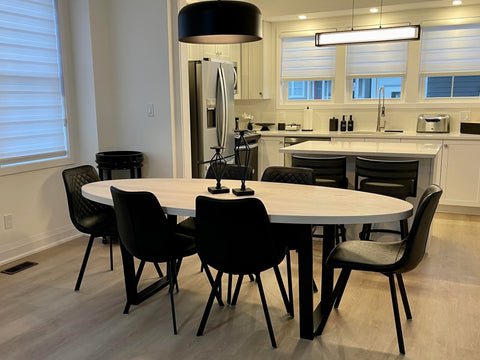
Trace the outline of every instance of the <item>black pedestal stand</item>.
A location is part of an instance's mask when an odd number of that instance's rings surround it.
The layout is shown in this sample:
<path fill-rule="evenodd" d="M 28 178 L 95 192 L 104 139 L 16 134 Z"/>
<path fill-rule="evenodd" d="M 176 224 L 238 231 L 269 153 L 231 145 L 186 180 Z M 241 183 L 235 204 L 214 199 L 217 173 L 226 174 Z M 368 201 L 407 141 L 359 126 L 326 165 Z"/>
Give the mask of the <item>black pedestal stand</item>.
<path fill-rule="evenodd" d="M 210 162 L 210 167 L 211 165 L 217 182 L 216 186 L 208 187 L 208 191 L 213 194 L 227 193 L 230 191 L 228 187 L 222 186 L 220 182 L 224 174 L 225 169 L 226 165 L 226 161 L 220 152 L 223 148 L 219 146 L 210 147 L 216 151 Z"/>

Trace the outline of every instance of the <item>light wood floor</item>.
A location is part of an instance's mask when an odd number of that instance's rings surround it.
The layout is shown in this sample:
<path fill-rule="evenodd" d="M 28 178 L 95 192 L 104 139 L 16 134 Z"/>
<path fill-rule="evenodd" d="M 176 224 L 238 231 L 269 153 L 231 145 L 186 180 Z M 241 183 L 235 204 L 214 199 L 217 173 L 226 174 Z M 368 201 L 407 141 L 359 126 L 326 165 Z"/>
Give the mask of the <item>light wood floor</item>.
<path fill-rule="evenodd" d="M 381 275 L 357 272 L 352 274 L 339 309 L 332 312 L 323 335 L 312 341 L 299 339 L 298 320 L 287 317 L 272 272 L 266 272 L 263 279 L 278 346 L 277 350 L 271 347 L 256 286 L 248 281 L 243 286 L 237 306 L 221 308 L 214 305 L 203 337 L 195 336 L 210 288 L 196 256 L 185 259 L 179 278 L 180 292 L 175 296 L 179 334 L 173 335 L 168 293 L 164 290 L 139 306 L 133 306 L 129 315 L 122 314 L 125 297 L 119 248 L 115 247 L 115 271 L 109 271 L 108 246 L 96 240 L 80 292 L 74 292 L 73 288 L 86 244 L 86 236 L 27 258 L 40 264 L 15 275 L 0 274 L 0 359 L 9 359 L 275 359 L 480 359 L 480 217 L 445 214 L 439 213 L 434 220 L 429 253 L 418 268 L 404 277 L 413 315 L 413 321 L 407 321 L 401 312 L 407 356 L 399 356 L 387 279 Z M 320 284 L 319 252 L 322 242 L 315 242 L 315 277 Z M 153 267 L 146 266 L 144 280 L 151 280 L 156 276 Z"/>

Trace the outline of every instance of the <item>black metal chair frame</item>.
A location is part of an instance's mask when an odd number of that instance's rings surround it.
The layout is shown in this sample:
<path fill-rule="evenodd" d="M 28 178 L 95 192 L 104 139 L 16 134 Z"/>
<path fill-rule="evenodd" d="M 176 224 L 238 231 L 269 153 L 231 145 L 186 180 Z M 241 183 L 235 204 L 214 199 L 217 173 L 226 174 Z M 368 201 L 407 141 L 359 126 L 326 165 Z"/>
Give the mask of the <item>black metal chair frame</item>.
<path fill-rule="evenodd" d="M 79 290 L 81 285 L 92 247 L 95 238 L 100 237 L 106 242 L 108 237 L 110 245 L 110 270 L 113 270 L 113 239 L 118 237 L 114 211 L 112 207 L 91 201 L 82 196 L 81 191 L 82 186 L 89 183 L 101 181 L 94 167 L 89 165 L 84 165 L 73 168 L 63 170 L 62 175 L 66 192 L 70 218 L 76 229 L 82 232 L 90 235 L 75 286 L 75 291 Z"/>
<path fill-rule="evenodd" d="M 381 273 L 389 278 L 389 283 L 396 328 L 398 345 L 400 353 L 405 354 L 405 349 L 399 313 L 395 282 L 396 277 L 407 320 L 412 318 L 411 310 L 409 305 L 402 274 L 412 270 L 419 264 L 424 256 L 427 244 L 429 231 L 439 200 L 442 194 L 442 189 L 436 185 L 431 185 L 425 191 L 421 198 L 415 215 L 410 233 L 402 241 L 392 242 L 376 242 L 350 241 L 337 245 L 328 256 L 326 263 L 326 267 L 342 269 L 334 289 L 332 299 L 335 308 L 338 308 L 349 277 L 352 270 L 375 272 Z M 325 322 L 316 334 L 321 335 Z M 389 255 L 392 261 L 387 261 L 385 255 Z M 382 255 L 380 259 L 376 254 Z"/>
<path fill-rule="evenodd" d="M 381 184 L 385 184 L 384 190 L 375 193 L 399 198 L 404 200 L 408 197 L 416 197 L 417 193 L 419 160 L 388 160 L 370 159 L 357 156 L 355 170 L 355 190 L 368 191 L 363 189 L 364 185 L 374 183 L 377 187 L 381 188 Z M 364 224 L 362 230 L 359 235 L 362 240 L 370 240 L 370 233 L 374 232 L 400 234 L 402 239 L 406 237 L 408 233 L 408 219 L 404 219 L 400 221 L 400 230 L 386 229 L 372 229 L 372 224 Z M 402 196 L 397 196 L 393 193 L 389 193 L 389 189 L 393 183 L 404 189 Z"/>

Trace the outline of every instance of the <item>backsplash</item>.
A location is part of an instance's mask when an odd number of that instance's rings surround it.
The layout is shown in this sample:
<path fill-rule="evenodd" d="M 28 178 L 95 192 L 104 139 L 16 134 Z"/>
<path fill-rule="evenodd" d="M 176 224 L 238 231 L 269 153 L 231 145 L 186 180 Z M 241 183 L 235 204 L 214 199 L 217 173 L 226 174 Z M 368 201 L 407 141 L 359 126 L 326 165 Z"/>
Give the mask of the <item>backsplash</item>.
<path fill-rule="evenodd" d="M 398 108 L 398 106 L 386 104 L 386 113 L 384 118 L 386 123 L 385 129 L 389 129 L 402 130 L 406 132 L 416 132 L 417 119 L 420 114 L 448 114 L 451 116 L 450 125 L 450 133 L 459 133 L 460 129 L 460 122 L 465 121 L 465 117 L 468 116 L 470 121 L 480 122 L 480 108 L 473 108 L 469 107 L 464 109 L 458 108 L 439 107 L 433 110 L 429 105 L 427 109 L 414 109 L 410 108 L 406 109 Z M 255 102 L 251 101 L 235 101 L 235 116 L 240 116 L 240 128 L 246 128 L 247 122 L 242 119 L 241 115 L 245 112 L 254 115 L 254 122 L 263 123 L 294 123 L 303 125 L 304 109 L 284 110 L 272 110 L 273 100 Z M 343 111 L 336 109 L 327 110 L 321 109 L 313 109 L 313 129 L 318 131 L 328 129 L 329 119 L 335 116 L 336 118 L 341 120 L 344 114 L 347 120 L 352 114 L 354 122 L 354 130 L 361 131 L 375 131 L 377 120 L 377 108 L 362 109 L 349 107 L 350 109 Z M 277 129 L 276 125 L 271 127 Z"/>

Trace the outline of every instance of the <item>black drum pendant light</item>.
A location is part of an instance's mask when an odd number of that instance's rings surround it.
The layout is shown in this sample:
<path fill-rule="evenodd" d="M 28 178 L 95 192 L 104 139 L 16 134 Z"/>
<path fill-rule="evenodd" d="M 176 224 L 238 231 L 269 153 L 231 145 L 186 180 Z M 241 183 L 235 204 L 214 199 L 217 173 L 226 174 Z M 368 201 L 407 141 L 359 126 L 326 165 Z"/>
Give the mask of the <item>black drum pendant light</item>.
<path fill-rule="evenodd" d="M 181 9 L 178 15 L 178 23 L 179 41 L 188 43 L 209 44 L 218 44 L 243 43 L 262 40 L 262 16 L 259 8 L 252 4 L 241 1 L 215 0 L 217 1 L 201 1 L 187 5 Z"/>

